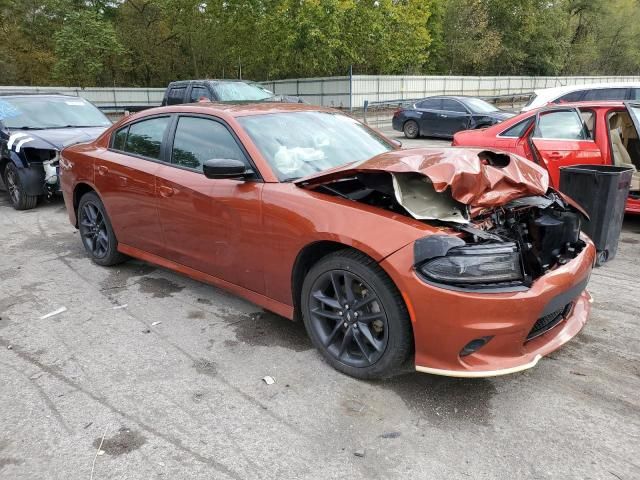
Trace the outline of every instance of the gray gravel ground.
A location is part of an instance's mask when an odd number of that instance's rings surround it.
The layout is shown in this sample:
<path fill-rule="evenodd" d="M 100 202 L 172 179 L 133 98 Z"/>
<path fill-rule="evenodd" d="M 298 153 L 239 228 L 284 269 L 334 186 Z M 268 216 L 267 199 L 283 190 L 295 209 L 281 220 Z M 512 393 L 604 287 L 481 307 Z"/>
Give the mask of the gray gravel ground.
<path fill-rule="evenodd" d="M 410 374 L 383 382 L 358 381 L 337 373 L 325 364 L 307 340 L 303 328 L 222 291 L 136 260 L 111 269 L 98 267 L 86 259 L 77 234 L 68 223 L 62 200 L 54 200 L 28 212 L 14 212 L 3 195 L 0 200 L 0 467 L 1 479 L 91 479 L 114 479 L 437 479 L 640 479 L 640 322 L 639 318 L 640 218 L 626 220 L 617 259 L 594 272 L 589 287 L 595 298 L 593 315 L 579 337 L 526 372 L 494 379 L 465 380 Z M 67 311 L 44 320 L 39 317 L 64 306 Z M 277 381 L 269 386 L 260 380 L 268 374 Z M 104 454 L 95 456 L 101 441 Z"/>

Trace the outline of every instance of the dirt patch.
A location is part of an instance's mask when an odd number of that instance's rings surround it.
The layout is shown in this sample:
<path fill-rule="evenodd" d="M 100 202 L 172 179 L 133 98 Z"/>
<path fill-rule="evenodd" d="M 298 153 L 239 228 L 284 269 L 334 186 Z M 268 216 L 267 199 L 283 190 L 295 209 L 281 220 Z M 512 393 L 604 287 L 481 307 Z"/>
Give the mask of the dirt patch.
<path fill-rule="evenodd" d="M 109 268 L 109 274 L 107 278 L 100 282 L 101 290 L 106 291 L 122 289 L 127 287 L 127 281 L 132 278 L 144 276 L 154 272 L 156 268 L 146 263 L 135 261 L 129 261 L 118 266 Z"/>
<path fill-rule="evenodd" d="M 163 298 L 170 297 L 184 289 L 184 286 L 179 285 L 167 279 L 159 277 L 144 277 L 139 280 L 140 292 L 152 294 L 153 298 Z"/>
<path fill-rule="evenodd" d="M 217 366 L 215 362 L 211 360 L 201 358 L 194 361 L 193 365 L 197 372 L 201 374 L 207 375 L 213 377 L 215 377 L 217 373 Z"/>
<path fill-rule="evenodd" d="M 249 314 L 225 312 L 217 314 L 231 325 L 236 336 L 236 340 L 252 346 L 277 346 L 300 352 L 313 348 L 311 343 L 307 336 L 303 325 L 299 322 L 293 322 L 285 318 L 269 312 L 260 311 Z"/>
<path fill-rule="evenodd" d="M 12 465 L 18 465 L 22 463 L 22 462 L 23 461 L 13 457 L 0 457 L 0 470 L 2 470 L 5 466 Z"/>
<path fill-rule="evenodd" d="M 194 310 L 189 312 L 188 311 L 187 318 L 192 319 L 204 319 L 205 317 L 205 312 L 203 311 Z"/>
<path fill-rule="evenodd" d="M 208 299 L 204 298 L 199 298 L 198 297 L 197 302 L 206 305 L 212 305 L 212 301 Z"/>
<path fill-rule="evenodd" d="M 116 435 L 109 438 L 105 438 L 100 448 L 101 438 L 96 438 L 93 443 L 95 449 L 101 448 L 107 455 L 118 456 L 129 453 L 140 448 L 140 447 L 146 443 L 146 438 L 138 432 L 125 427 L 121 427 Z"/>
<path fill-rule="evenodd" d="M 490 401 L 496 393 L 496 388 L 490 379 L 462 379 L 446 377 L 440 377 L 413 373 L 393 378 L 382 382 L 379 385 L 398 394 L 409 409 L 426 417 L 437 423 L 451 421 L 455 421 L 479 425 L 489 425 L 492 417 Z"/>
<path fill-rule="evenodd" d="M 629 238 L 621 238 L 620 241 L 622 243 L 631 244 L 633 245 L 640 244 L 640 240 Z"/>

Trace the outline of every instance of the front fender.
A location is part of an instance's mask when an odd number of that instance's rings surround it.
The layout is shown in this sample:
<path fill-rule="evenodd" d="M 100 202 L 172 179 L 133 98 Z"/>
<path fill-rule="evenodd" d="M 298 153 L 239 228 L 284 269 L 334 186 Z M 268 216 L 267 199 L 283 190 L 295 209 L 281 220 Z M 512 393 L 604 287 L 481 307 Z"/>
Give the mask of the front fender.
<path fill-rule="evenodd" d="M 8 162 L 13 163 L 17 168 L 17 170 L 24 193 L 31 196 L 41 195 L 45 193 L 45 173 L 44 169 L 41 165 L 29 166 L 25 159 L 20 155 L 13 151 L 10 151 Z"/>

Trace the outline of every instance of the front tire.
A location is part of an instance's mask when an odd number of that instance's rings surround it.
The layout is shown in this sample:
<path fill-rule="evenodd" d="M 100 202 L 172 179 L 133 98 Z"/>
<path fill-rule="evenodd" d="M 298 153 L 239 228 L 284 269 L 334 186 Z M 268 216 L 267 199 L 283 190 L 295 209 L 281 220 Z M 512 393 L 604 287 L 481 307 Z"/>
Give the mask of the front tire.
<path fill-rule="evenodd" d="M 101 200 L 95 192 L 89 192 L 82 196 L 79 203 L 78 210 L 78 223 L 81 239 L 85 248 L 91 259 L 95 263 L 102 266 L 111 266 L 121 263 L 128 258 L 119 252 L 117 248 L 118 243 L 107 213 Z"/>
<path fill-rule="evenodd" d="M 325 256 L 313 266 L 305 277 L 302 290 L 302 309 L 305 328 L 314 345 L 334 368 L 353 377 L 364 379 L 384 378 L 400 373 L 413 351 L 413 339 L 410 319 L 401 295 L 392 281 L 376 262 L 362 253 L 352 250 L 344 250 Z"/>
<path fill-rule="evenodd" d="M 35 208 L 38 200 L 38 196 L 29 195 L 25 193 L 17 168 L 13 163 L 9 162 L 6 167 L 4 182 L 8 192 L 10 201 L 14 209 L 19 210 L 27 210 Z"/>
<path fill-rule="evenodd" d="M 408 120 L 403 127 L 403 131 L 406 138 L 410 139 L 414 139 L 418 138 L 420 132 L 418 123 L 413 120 Z"/>

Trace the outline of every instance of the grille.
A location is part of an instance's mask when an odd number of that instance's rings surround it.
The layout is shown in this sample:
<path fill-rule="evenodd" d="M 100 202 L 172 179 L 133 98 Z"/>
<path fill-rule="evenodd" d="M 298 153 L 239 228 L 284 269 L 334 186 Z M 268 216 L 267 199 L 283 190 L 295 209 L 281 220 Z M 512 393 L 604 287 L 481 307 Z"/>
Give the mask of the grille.
<path fill-rule="evenodd" d="M 529 341 L 543 334 L 556 326 L 567 316 L 571 309 L 573 303 L 569 303 L 563 307 L 538 319 L 527 336 L 526 340 Z"/>

